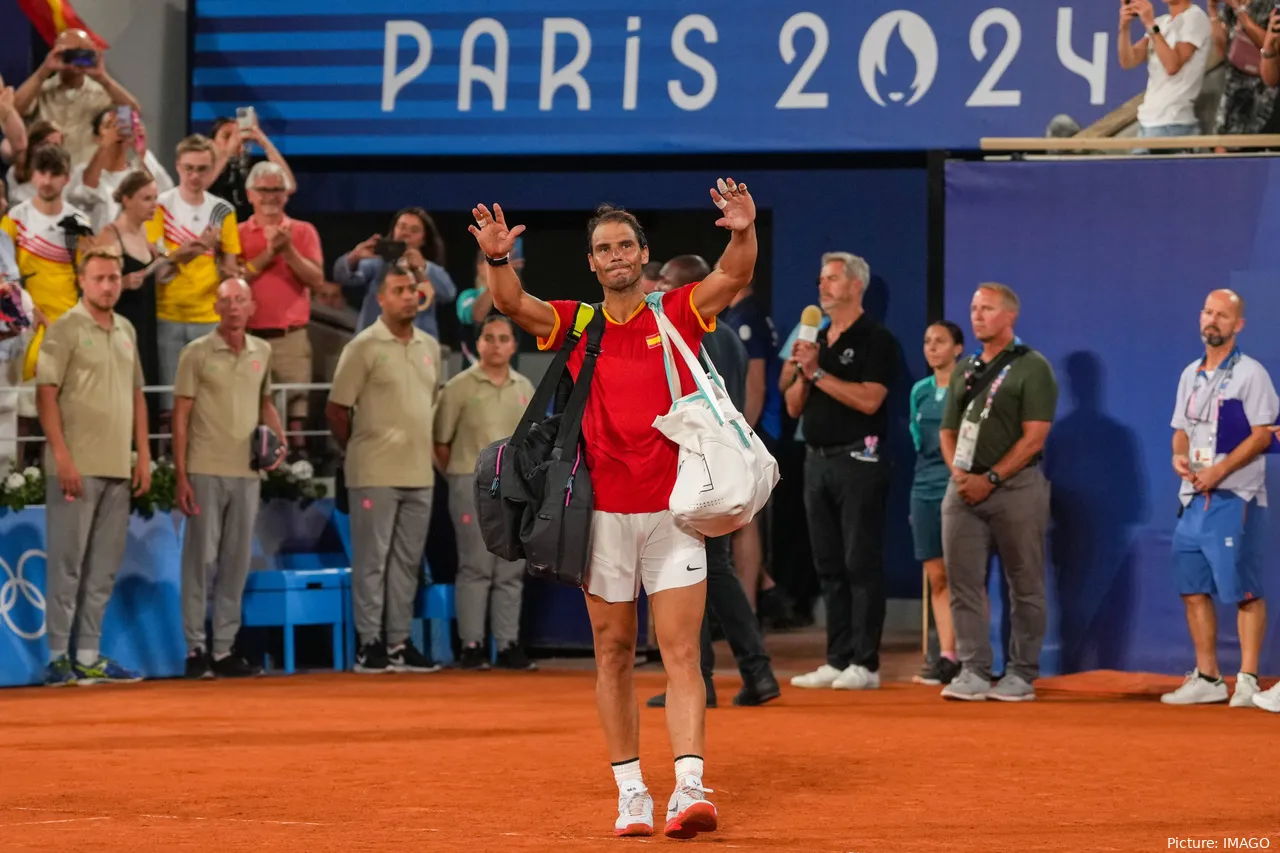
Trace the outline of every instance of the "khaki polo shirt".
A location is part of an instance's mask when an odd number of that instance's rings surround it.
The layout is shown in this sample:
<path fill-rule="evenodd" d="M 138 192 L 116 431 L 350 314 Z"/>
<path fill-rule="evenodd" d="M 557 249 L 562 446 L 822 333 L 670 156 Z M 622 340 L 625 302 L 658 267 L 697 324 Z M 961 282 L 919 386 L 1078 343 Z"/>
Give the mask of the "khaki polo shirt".
<path fill-rule="evenodd" d="M 261 400 L 271 392 L 270 377 L 271 347 L 265 340 L 246 334 L 244 348 L 237 354 L 216 330 L 185 345 L 180 355 L 174 389 L 175 396 L 193 399 L 188 428 L 186 469 L 188 473 L 214 476 L 255 478 L 259 475 L 250 467 L 253 432 L 261 421 Z"/>
<path fill-rule="evenodd" d="M 143 375 L 137 353 L 135 329 L 127 319 L 113 312 L 110 330 L 98 325 L 81 300 L 48 327 L 39 351 L 36 372 L 36 384 L 59 388 L 58 403 L 65 441 L 80 476 L 127 479 L 131 477 L 131 449 L 133 444 L 134 392 L 143 386 Z M 52 450 L 46 446 L 45 459 L 46 472 L 52 475 L 57 472 Z"/>
<path fill-rule="evenodd" d="M 346 450 L 345 473 L 348 488 L 394 487 L 399 488 L 427 488 L 434 484 L 433 455 L 433 423 L 441 373 L 441 356 L 438 342 L 416 327 L 408 343 L 398 340 L 380 318 L 350 341 L 343 350 L 334 373 L 329 402 L 352 409 L 352 433 Z"/>
<path fill-rule="evenodd" d="M 435 419 L 435 442 L 452 446 L 447 474 L 472 474 L 480 452 L 494 442 L 510 437 L 521 419 L 535 390 L 527 378 L 512 370 L 503 385 L 496 385 L 478 363 L 449 380 L 442 391 Z"/>

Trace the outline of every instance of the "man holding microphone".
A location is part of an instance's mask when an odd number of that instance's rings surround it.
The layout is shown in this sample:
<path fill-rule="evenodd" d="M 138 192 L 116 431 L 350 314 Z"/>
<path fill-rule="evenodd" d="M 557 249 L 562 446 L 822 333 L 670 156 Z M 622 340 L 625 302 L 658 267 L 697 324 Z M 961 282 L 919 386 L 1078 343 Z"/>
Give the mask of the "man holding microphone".
<path fill-rule="evenodd" d="M 188 518 L 182 557 L 182 601 L 184 630 L 188 647 L 185 674 L 187 678 L 252 676 L 260 672 L 232 650 L 240 624 L 242 595 L 250 564 L 255 523 L 262 484 L 252 464 L 252 443 L 258 423 L 264 423 L 283 442 L 283 431 L 270 395 L 271 345 L 245 331 L 255 306 L 250 286 L 242 279 L 227 279 L 218 288 L 215 309 L 220 317 L 218 328 L 185 346 L 180 354 L 174 390 L 173 434 L 178 506 Z M 212 643 L 206 641 L 207 594 L 213 581 Z M 269 471 L 283 459 L 283 443 L 271 459 L 260 462 Z"/>

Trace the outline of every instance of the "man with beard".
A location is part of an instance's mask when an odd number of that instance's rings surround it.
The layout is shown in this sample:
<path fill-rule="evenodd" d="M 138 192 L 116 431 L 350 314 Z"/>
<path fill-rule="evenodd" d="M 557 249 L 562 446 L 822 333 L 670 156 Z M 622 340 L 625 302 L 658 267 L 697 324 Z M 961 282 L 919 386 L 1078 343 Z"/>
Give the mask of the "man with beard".
<path fill-rule="evenodd" d="M 146 406 L 142 392 L 143 378 L 133 325 L 113 311 L 122 287 L 121 255 L 105 248 L 87 251 L 78 279 L 84 297 L 49 327 L 39 353 L 36 376 L 38 413 L 47 441 L 45 456 L 47 523 L 47 600 L 49 660 L 45 683 L 50 686 L 137 681 L 141 678 L 100 653 L 101 624 L 126 547 L 131 478 L 134 496 L 146 493 L 151 485 Z M 136 447 L 136 461 L 131 472 L 130 445 Z M 74 658 L 69 656 L 74 633 Z"/>
<path fill-rule="evenodd" d="M 1014 290 L 1002 284 L 982 283 L 971 301 L 971 324 L 982 351 L 959 364 L 952 374 L 939 433 L 941 453 L 952 474 L 942 504 L 943 551 L 951 593 L 951 605 L 961 672 L 942 692 L 943 698 L 970 701 L 992 699 L 1008 702 L 1032 701 L 1046 625 L 1044 542 L 1050 511 L 1050 486 L 1039 465 L 1056 410 L 1058 387 L 1051 365 L 1041 354 L 1019 343 L 1013 329 L 1021 308 Z M 1012 631 L 1005 674 L 993 689 L 990 681 L 993 655 L 989 637 L 986 590 L 987 572 L 993 541 L 1008 583 Z"/>
<path fill-rule="evenodd" d="M 1200 330 L 1206 353 L 1185 368 L 1179 381 L 1176 406 L 1170 426 L 1174 428 L 1172 466 L 1182 480 L 1179 497 L 1182 506 L 1173 541 L 1175 575 L 1196 652 L 1196 666 L 1179 688 L 1161 697 L 1164 704 L 1181 705 L 1215 703 L 1228 700 L 1228 689 L 1219 672 L 1216 650 L 1216 614 L 1211 595 L 1236 607 L 1242 661 L 1230 707 L 1253 707 L 1258 688 L 1256 675 L 1266 626 L 1266 615 L 1260 579 L 1266 539 L 1266 466 L 1261 454 L 1268 449 L 1280 405 L 1270 375 L 1259 362 L 1241 352 L 1236 338 L 1244 326 L 1245 301 L 1229 289 L 1210 292 L 1200 314 Z M 1223 448 L 1218 428 L 1241 416 L 1248 421 L 1247 435 L 1233 448 Z"/>
<path fill-rule="evenodd" d="M 717 814 L 702 785 L 706 693 L 700 666 L 700 638 L 706 595 L 707 563 L 702 536 L 676 523 L 668 508 L 678 469 L 678 448 L 652 426 L 655 418 L 668 412 L 672 403 L 655 312 L 646 309 L 642 270 L 651 258 L 644 230 L 630 212 L 607 205 L 598 208 L 587 226 L 587 262 L 603 288 L 602 309 L 607 321 L 581 428 L 595 495 L 592 544 L 585 593 L 594 636 L 598 708 L 619 793 L 616 835 L 645 836 L 653 833 L 653 801 L 643 780 L 639 760 L 638 710 L 633 678 L 637 629 L 637 598 L 642 583 L 648 594 L 668 682 L 666 716 L 675 762 L 676 786 L 668 804 L 664 834 L 685 839 L 717 828 Z M 662 300 L 663 311 L 690 348 L 697 351 L 704 333 L 715 329 L 715 318 L 752 279 L 757 253 L 755 205 L 745 186 L 724 178 L 709 193 L 722 214 L 716 225 L 732 232 L 730 241 L 716 268 L 700 281 L 667 292 Z M 559 349 L 580 307 L 576 301 L 545 302 L 526 292 L 510 265 L 508 255 L 525 226 L 508 227 L 500 206 L 473 208 L 476 223 L 469 227 L 486 257 L 489 288 L 497 308 L 538 339 L 541 350 Z M 584 361 L 586 347 L 578 346 L 568 360 L 569 372 L 576 378 Z M 682 395 L 696 388 L 685 365 L 676 360 Z"/>

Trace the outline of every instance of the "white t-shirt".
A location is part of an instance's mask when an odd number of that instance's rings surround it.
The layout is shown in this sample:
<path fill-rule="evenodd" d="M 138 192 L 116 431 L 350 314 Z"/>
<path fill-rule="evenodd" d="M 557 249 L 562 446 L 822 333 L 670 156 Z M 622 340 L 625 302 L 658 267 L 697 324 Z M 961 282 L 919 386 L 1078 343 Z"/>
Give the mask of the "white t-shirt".
<path fill-rule="evenodd" d="M 1138 110 L 1137 116 L 1140 124 L 1146 127 L 1158 127 L 1170 125 L 1190 125 L 1196 123 L 1195 102 L 1202 89 L 1206 65 L 1209 58 L 1212 33 L 1210 20 L 1206 12 L 1197 6 L 1193 5 L 1175 18 L 1167 14 L 1155 19 L 1161 34 L 1171 48 L 1183 43 L 1194 44 L 1196 51 L 1175 76 L 1168 75 L 1153 46 L 1148 42 L 1148 68 L 1149 78 L 1144 101 Z"/>
<path fill-rule="evenodd" d="M 112 197 L 122 181 L 137 167 L 131 164 L 121 171 L 111 172 L 104 169 L 100 174 L 98 187 L 90 188 L 84 185 L 84 174 L 88 163 L 74 167 L 64 198 L 71 204 L 89 215 L 94 231 L 99 232 L 119 215 L 120 207 Z M 146 150 L 142 166 L 154 177 L 158 194 L 174 188 L 174 182 L 163 166 L 151 152 Z"/>

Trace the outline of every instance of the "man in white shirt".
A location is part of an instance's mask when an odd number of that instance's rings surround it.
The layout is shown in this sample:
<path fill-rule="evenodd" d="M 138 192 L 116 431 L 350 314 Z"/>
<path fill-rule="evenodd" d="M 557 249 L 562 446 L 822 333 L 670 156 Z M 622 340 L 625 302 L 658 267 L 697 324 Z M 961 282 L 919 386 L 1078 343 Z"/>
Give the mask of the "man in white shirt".
<path fill-rule="evenodd" d="M 1178 137 L 1198 134 L 1200 129 L 1195 110 L 1195 102 L 1202 89 L 1206 65 L 1212 48 L 1212 26 L 1207 14 L 1189 0 L 1165 0 L 1170 12 L 1157 18 L 1151 0 L 1121 0 L 1120 33 L 1117 42 L 1121 67 L 1129 71 L 1146 61 L 1149 77 L 1144 101 L 1137 111 L 1141 137 Z M 1136 19 L 1141 22 L 1147 34 L 1134 44 L 1130 38 L 1131 22 Z"/>

